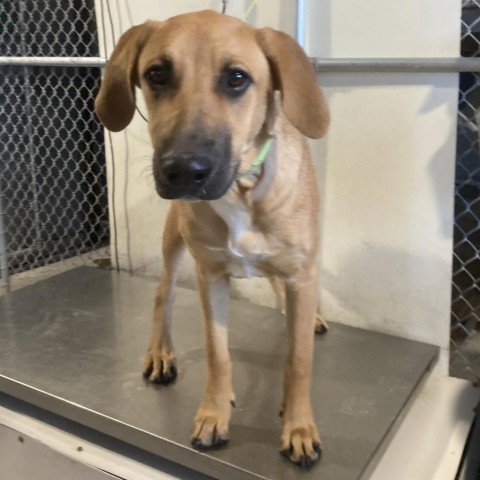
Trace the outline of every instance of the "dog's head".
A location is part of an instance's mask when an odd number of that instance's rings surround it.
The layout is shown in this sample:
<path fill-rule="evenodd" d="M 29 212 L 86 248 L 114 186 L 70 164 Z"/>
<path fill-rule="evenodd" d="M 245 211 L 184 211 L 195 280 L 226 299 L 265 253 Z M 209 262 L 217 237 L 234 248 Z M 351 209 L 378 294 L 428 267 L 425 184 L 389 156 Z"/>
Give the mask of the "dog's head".
<path fill-rule="evenodd" d="M 112 131 L 120 131 L 130 123 L 135 111 L 135 85 L 142 89 L 148 110 L 149 130 L 154 150 L 154 175 L 158 193 L 165 198 L 203 199 L 209 200 L 221 198 L 235 179 L 242 154 L 264 129 L 272 109 L 273 90 L 281 90 L 283 113 L 299 131 L 310 138 L 320 138 L 326 131 L 328 124 L 328 111 L 317 83 L 315 73 L 303 51 L 289 35 L 270 29 L 255 29 L 235 18 L 209 11 L 178 15 L 163 22 L 150 22 L 131 28 L 122 36 L 107 65 L 101 89 L 96 99 L 95 108 L 103 124 Z"/>

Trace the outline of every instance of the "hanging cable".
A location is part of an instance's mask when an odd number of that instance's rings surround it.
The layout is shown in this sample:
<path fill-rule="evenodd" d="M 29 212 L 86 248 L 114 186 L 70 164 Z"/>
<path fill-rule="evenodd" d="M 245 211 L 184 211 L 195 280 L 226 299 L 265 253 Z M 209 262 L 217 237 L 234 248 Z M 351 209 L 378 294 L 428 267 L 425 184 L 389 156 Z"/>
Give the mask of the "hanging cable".
<path fill-rule="evenodd" d="M 118 239 L 117 220 L 116 216 L 115 195 L 115 159 L 111 132 L 107 130 L 107 134 L 109 141 L 111 160 L 112 164 L 111 169 L 111 204 L 114 241 L 115 261 L 116 270 L 119 271 Z M 101 12 L 102 32 L 105 58 L 108 58 L 107 40 L 105 19 L 104 4 L 103 0 L 100 3 Z M 114 43 L 114 37 L 112 34 L 113 41 Z"/>
<path fill-rule="evenodd" d="M 245 12 L 243 16 L 243 20 L 246 21 L 250 15 L 253 9 L 257 2 L 257 0 L 252 0 L 250 4 Z"/>
<path fill-rule="evenodd" d="M 114 235 L 115 262 L 116 271 L 120 271 L 119 264 L 118 239 L 117 220 L 116 214 L 115 197 L 115 159 L 113 145 L 113 141 L 112 136 L 110 131 L 108 131 L 109 143 L 112 162 L 111 171 L 112 178 L 111 185 L 111 192 L 112 200 L 111 204 L 112 212 L 112 216 Z"/>
<path fill-rule="evenodd" d="M 118 235 L 116 208 L 116 171 L 115 167 L 116 163 L 111 132 L 108 132 L 109 143 L 110 145 L 112 181 L 111 180 L 112 210 L 114 241 L 115 257 L 115 262 L 117 271 L 120 270 L 119 258 Z M 125 210 L 127 233 L 127 237 L 126 241 L 127 245 L 127 254 L 130 274 L 133 274 L 133 269 L 131 257 L 130 237 L 128 215 L 128 211 Z M 107 11 L 111 30 L 113 49 L 116 45 L 113 18 L 109 0 L 106 0 Z M 129 161 L 129 150 L 128 139 L 125 133 L 125 149 L 126 153 L 125 166 L 127 170 Z M 126 179 L 123 192 L 124 204 L 126 205 L 128 175 L 124 174 Z M 117 1 L 117 11 L 120 16 L 120 10 L 118 0 Z M 146 119 L 137 107 L 136 108 L 143 119 L 147 121 Z M 101 3 L 103 12 L 103 0 Z M 102 23 L 104 26 L 103 17 L 102 17 Z M 104 28 L 104 35 L 105 33 L 105 26 Z"/>
<path fill-rule="evenodd" d="M 107 46 L 106 32 L 105 17 L 103 1 L 101 1 L 100 4 L 101 14 L 102 32 L 104 51 L 104 57 L 106 61 L 108 57 Z"/>
<path fill-rule="evenodd" d="M 130 27 L 134 26 L 133 25 L 133 21 L 131 12 L 129 4 L 129 0 L 124 0 L 128 18 L 129 20 Z"/>
<path fill-rule="evenodd" d="M 116 42 L 115 38 L 115 34 L 114 27 L 113 18 L 112 14 L 109 0 L 106 0 L 106 4 L 111 31 L 112 41 L 112 46 L 115 47 Z"/>

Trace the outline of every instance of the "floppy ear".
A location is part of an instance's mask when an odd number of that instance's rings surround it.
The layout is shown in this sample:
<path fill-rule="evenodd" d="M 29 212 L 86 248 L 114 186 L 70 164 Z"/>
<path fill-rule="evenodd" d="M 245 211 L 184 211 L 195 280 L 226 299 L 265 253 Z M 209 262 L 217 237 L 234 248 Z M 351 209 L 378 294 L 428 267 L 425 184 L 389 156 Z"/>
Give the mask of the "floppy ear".
<path fill-rule="evenodd" d="M 316 74 L 308 58 L 298 44 L 289 36 L 281 32 L 268 28 L 256 30 L 256 39 L 269 62 L 273 80 L 274 88 L 281 91 L 282 109 L 287 118 L 301 133 L 310 138 L 320 138 L 326 133 L 329 123 L 329 113 L 327 105 L 317 82 Z"/>
<path fill-rule="evenodd" d="M 138 57 L 152 29 L 152 24 L 148 22 L 131 28 L 122 35 L 111 56 L 106 66 L 100 90 L 95 101 L 95 110 L 103 125 L 110 130 L 116 132 L 125 129 L 131 121 L 135 112 L 135 86 L 138 82 L 136 70 Z"/>

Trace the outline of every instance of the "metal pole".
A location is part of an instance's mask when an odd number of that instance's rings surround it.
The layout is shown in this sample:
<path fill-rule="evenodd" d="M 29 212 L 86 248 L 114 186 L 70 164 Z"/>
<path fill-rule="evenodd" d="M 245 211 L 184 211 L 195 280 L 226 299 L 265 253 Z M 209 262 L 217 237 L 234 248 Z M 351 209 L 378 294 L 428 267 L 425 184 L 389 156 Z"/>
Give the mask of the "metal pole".
<path fill-rule="evenodd" d="M 104 67 L 107 63 L 106 59 L 99 57 L 44 57 L 0 56 L 0 66 L 4 65 L 29 66 L 58 67 Z"/>
<path fill-rule="evenodd" d="M 441 73 L 480 72 L 480 58 L 472 58 L 455 57 L 451 58 L 396 58 L 398 59 L 384 58 L 327 59 L 321 58 L 311 58 L 312 63 L 317 72 L 339 73 L 366 73 L 397 72 L 420 73 L 420 72 Z"/>
<path fill-rule="evenodd" d="M 366 73 L 371 72 L 420 72 L 441 73 L 448 72 L 452 73 L 459 72 L 480 72 L 480 58 L 470 57 L 472 58 L 455 57 L 451 58 L 399 58 L 395 59 L 387 58 L 346 58 L 338 59 L 310 58 L 317 72 L 329 72 L 333 73 L 350 72 Z M 0 60 L 0 65 L 71 67 L 96 67 L 101 68 L 105 66 L 107 62 L 104 58 L 96 57 L 8 57 L 2 56 Z M 305 32 L 300 25 L 304 25 L 304 21 L 299 18 L 297 24 L 297 41 L 302 44 Z M 304 3 L 302 0 L 297 3 Z"/>
<path fill-rule="evenodd" d="M 305 48 L 305 0 L 296 0 L 296 28 L 295 37 L 297 41 L 302 48 Z"/>

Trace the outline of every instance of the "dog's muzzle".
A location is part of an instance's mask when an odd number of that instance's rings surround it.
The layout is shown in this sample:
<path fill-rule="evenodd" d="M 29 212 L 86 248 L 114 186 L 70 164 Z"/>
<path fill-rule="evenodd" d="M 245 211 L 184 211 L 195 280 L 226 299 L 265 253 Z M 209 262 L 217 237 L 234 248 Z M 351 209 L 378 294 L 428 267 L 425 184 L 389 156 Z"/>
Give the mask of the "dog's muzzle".
<path fill-rule="evenodd" d="M 157 192 L 162 197 L 168 199 L 203 200 L 212 200 L 220 198 L 229 188 L 233 180 L 229 165 L 215 164 L 209 156 L 186 153 L 164 156 L 154 155 L 154 174 Z"/>
<path fill-rule="evenodd" d="M 176 189 L 191 190 L 201 189 L 208 180 L 212 172 L 212 162 L 206 157 L 185 154 L 171 157 L 164 159 L 161 165 L 160 170 L 163 182 L 168 188 Z"/>

